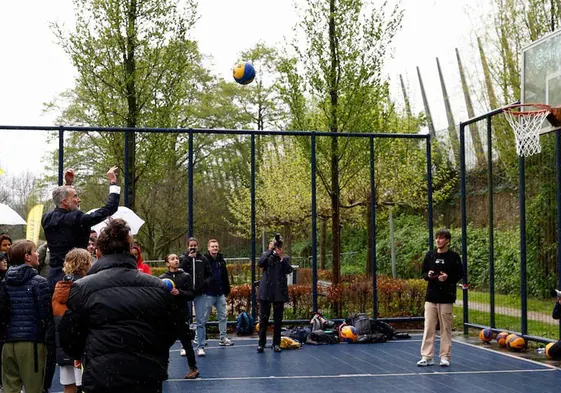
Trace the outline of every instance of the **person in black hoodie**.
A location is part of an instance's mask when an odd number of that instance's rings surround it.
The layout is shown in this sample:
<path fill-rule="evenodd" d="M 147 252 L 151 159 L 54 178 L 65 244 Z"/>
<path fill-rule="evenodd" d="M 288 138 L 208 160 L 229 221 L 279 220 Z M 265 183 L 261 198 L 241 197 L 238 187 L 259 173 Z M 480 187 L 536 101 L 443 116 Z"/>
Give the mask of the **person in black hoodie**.
<path fill-rule="evenodd" d="M 451 233 L 445 229 L 439 229 L 436 234 L 436 250 L 427 252 L 424 260 L 422 270 L 422 278 L 428 282 L 425 300 L 425 324 L 421 350 L 421 359 L 416 364 L 421 367 L 433 365 L 434 346 L 436 333 L 436 325 L 440 324 L 440 366 L 446 367 L 450 365 L 451 348 L 452 336 L 451 338 L 453 304 L 456 299 L 456 286 L 462 277 L 463 271 L 460 255 L 450 249 Z"/>
<path fill-rule="evenodd" d="M 293 270 L 290 257 L 283 254 L 282 245 L 282 240 L 279 235 L 276 239 L 271 240 L 268 251 L 262 255 L 257 265 L 263 269 L 259 287 L 260 314 L 259 325 L 259 339 L 257 352 L 263 353 L 266 342 L 266 333 L 272 305 L 273 309 L 274 331 L 273 338 L 273 350 L 276 352 L 281 352 L 280 344 L 281 342 L 281 326 L 284 308 L 284 304 L 289 300 L 288 295 L 287 274 L 290 274 Z"/>
<path fill-rule="evenodd" d="M 206 289 L 212 277 L 212 272 L 209 264 L 207 260 L 198 250 L 199 244 L 196 238 L 192 237 L 188 239 L 188 251 L 184 253 L 180 256 L 180 265 L 181 269 L 188 273 L 193 281 L 193 291 L 194 297 L 193 301 L 195 310 L 196 323 L 197 353 L 198 356 L 205 356 L 204 350 L 206 334 L 206 321 L 205 317 L 206 307 Z M 187 307 L 190 315 L 192 307 L 190 302 Z M 198 337 L 204 337 L 201 345 Z"/>
<path fill-rule="evenodd" d="M 207 304 L 206 302 L 205 324 L 213 306 L 216 307 L 220 336 L 219 345 L 224 346 L 230 346 L 234 344 L 227 336 L 227 307 L 226 298 L 230 292 L 229 276 L 223 255 L 219 253 L 219 242 L 215 239 L 208 240 L 208 252 L 205 256 L 211 266 L 212 276 L 206 290 Z M 201 345 L 201 337 L 198 337 L 198 345 Z"/>
<path fill-rule="evenodd" d="M 130 253 L 131 236 L 129 226 L 121 219 L 111 219 L 99 236 L 97 244 L 101 257 L 84 278 L 73 282 L 67 302 L 68 308 L 59 324 L 60 342 L 62 349 L 73 359 L 84 358 L 83 391 L 90 393 L 162 393 L 162 382 L 168 378 L 167 372 L 170 348 L 177 337 L 178 321 L 174 311 L 174 302 L 169 290 L 159 278 L 138 271 L 135 259 Z"/>
<path fill-rule="evenodd" d="M 173 281 L 175 286 L 170 292 L 174 297 L 176 303 L 179 322 L 180 323 L 178 337 L 186 354 L 189 368 L 189 372 L 185 375 L 185 379 L 195 379 L 200 375 L 196 365 L 196 361 L 194 351 L 191 343 L 192 337 L 191 331 L 189 328 L 189 318 L 187 305 L 193 298 L 193 292 L 192 281 L 190 275 L 179 268 L 179 257 L 175 254 L 168 254 L 164 260 L 168 271 L 159 276 L 160 279 L 169 279 Z"/>

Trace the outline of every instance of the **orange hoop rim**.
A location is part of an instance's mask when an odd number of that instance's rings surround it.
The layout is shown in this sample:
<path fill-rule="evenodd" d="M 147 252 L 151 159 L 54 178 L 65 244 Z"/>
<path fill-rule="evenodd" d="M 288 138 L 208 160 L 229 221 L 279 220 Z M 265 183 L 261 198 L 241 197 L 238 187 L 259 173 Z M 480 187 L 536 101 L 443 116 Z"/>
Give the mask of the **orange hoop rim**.
<path fill-rule="evenodd" d="M 506 112 L 514 116 L 528 116 L 542 114 L 546 112 L 551 112 L 552 109 L 550 105 L 537 103 L 526 103 L 524 104 L 513 104 L 503 108 L 503 112 Z M 516 111 L 515 109 L 526 107 L 530 107 L 538 108 L 534 110 Z"/>

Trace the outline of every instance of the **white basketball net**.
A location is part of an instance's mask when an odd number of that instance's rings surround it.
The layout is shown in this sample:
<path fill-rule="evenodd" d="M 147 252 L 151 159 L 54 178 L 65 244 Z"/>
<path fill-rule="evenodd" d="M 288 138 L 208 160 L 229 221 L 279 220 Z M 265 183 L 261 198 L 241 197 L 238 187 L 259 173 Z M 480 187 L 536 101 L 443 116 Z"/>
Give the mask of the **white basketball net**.
<path fill-rule="evenodd" d="M 541 152 L 540 135 L 540 130 L 544 121 L 550 112 L 545 109 L 542 109 L 530 112 L 523 113 L 511 110 L 505 110 L 504 113 L 507 120 L 511 126 L 514 132 L 516 141 L 516 151 L 519 156 L 527 157 Z"/>

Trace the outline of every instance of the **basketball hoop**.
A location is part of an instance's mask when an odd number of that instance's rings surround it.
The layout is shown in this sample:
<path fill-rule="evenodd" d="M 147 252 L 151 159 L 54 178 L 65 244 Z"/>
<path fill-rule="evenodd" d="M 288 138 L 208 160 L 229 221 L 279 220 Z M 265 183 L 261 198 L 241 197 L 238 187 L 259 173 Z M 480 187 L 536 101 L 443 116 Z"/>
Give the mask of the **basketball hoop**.
<path fill-rule="evenodd" d="M 540 130 L 544 121 L 551 112 L 551 106 L 544 104 L 513 104 L 504 108 L 503 111 L 507 120 L 513 129 L 516 141 L 516 151 L 519 156 L 527 157 L 541 152 L 540 137 Z"/>

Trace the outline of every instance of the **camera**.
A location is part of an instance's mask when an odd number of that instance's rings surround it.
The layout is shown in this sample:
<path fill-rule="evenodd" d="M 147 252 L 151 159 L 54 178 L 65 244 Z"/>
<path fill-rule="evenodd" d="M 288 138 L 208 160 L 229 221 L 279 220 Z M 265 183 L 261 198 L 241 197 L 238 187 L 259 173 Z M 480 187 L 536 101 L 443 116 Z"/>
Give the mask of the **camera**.
<path fill-rule="evenodd" d="M 191 254 L 196 252 L 196 248 L 192 247 L 190 248 L 189 249 L 189 254 Z"/>
<path fill-rule="evenodd" d="M 277 248 L 282 248 L 283 244 L 280 233 L 276 233 L 274 237 L 274 247 Z"/>
<path fill-rule="evenodd" d="M 561 298 L 561 290 L 556 289 L 552 289 L 550 292 L 550 295 L 553 297 Z"/>

